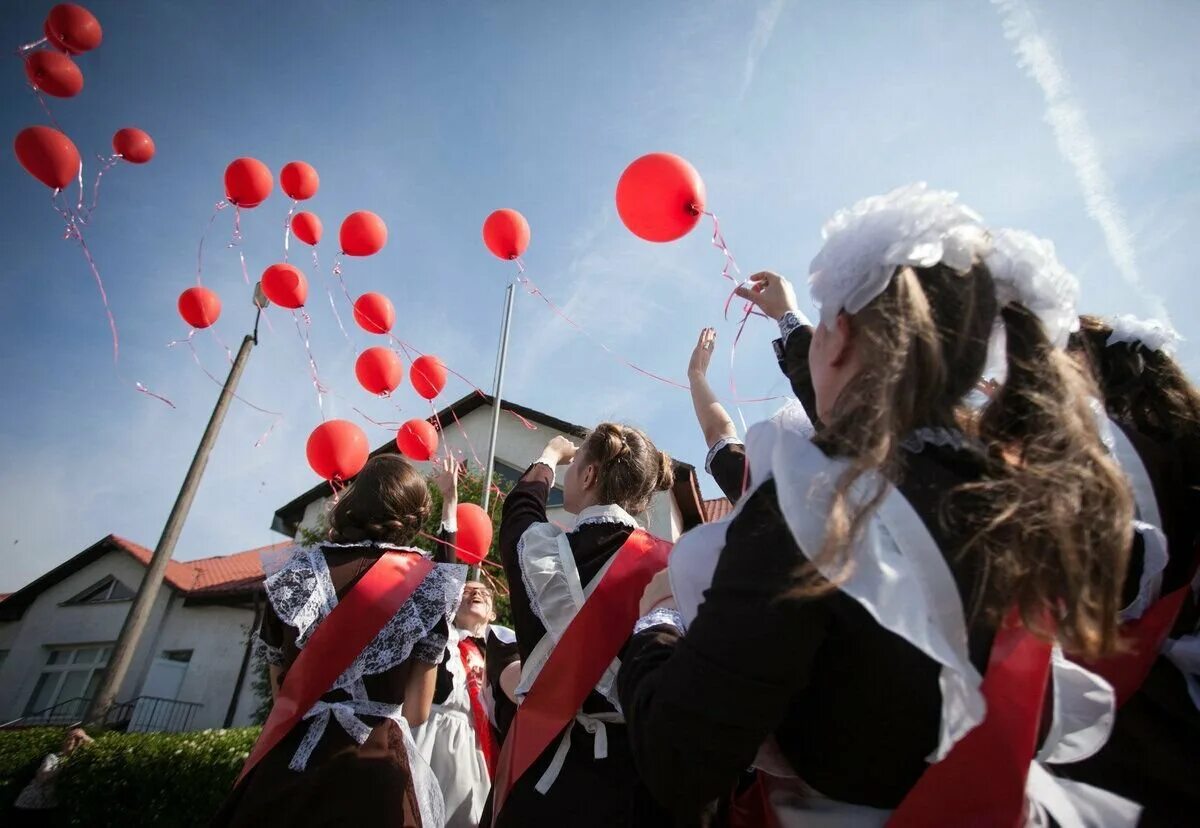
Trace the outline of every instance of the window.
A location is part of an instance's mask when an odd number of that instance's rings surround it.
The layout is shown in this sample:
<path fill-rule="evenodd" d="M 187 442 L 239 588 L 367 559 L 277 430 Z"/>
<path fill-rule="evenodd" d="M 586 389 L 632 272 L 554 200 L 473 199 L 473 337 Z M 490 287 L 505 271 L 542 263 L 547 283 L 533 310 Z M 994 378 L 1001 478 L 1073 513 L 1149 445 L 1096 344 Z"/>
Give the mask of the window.
<path fill-rule="evenodd" d="M 184 663 L 189 663 L 192 657 L 193 650 L 165 650 L 162 654 L 162 658 L 169 661 Z"/>
<path fill-rule="evenodd" d="M 124 584 L 112 576 L 108 576 L 92 586 L 64 602 L 64 605 L 91 604 L 132 600 L 134 592 Z"/>
<path fill-rule="evenodd" d="M 504 488 L 511 488 L 520 478 L 524 472 L 515 467 L 497 459 L 495 463 L 495 473 L 501 480 Z M 564 504 L 563 489 L 557 485 L 550 489 L 546 507 L 553 508 L 561 508 Z"/>
<path fill-rule="evenodd" d="M 45 666 L 37 681 L 25 711 L 26 715 L 39 713 L 53 707 L 64 705 L 54 714 L 68 717 L 81 715 L 87 703 L 95 693 L 111 654 L 112 646 L 102 644 L 74 647 L 58 647 L 49 649 Z M 63 704 L 76 699 L 76 705 Z"/>

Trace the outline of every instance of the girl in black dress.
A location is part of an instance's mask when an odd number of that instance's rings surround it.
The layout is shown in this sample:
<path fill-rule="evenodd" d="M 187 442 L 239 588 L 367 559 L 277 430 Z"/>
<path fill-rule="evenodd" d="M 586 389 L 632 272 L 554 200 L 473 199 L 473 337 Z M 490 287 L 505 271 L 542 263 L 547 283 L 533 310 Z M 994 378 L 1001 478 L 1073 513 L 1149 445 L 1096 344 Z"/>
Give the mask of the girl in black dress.
<path fill-rule="evenodd" d="M 1090 385 L 1074 363 L 1048 341 L 1029 288 L 1002 304 L 985 259 L 991 242 L 978 217 L 950 195 L 914 185 L 840 211 L 824 229 L 825 246 L 813 262 L 810 284 L 821 313 L 808 357 L 821 427 L 813 439 L 800 412 L 789 409 L 749 430 L 746 449 L 752 488 L 727 520 L 697 528 L 676 542 L 668 576 L 654 578 L 642 603 L 646 612 L 623 656 L 618 688 L 642 782 L 679 818 L 728 793 L 743 768 L 756 764 L 765 785 L 773 820 L 782 825 L 883 825 L 933 763 L 944 759 L 988 715 L 980 687 L 1001 619 L 1012 610 L 1029 629 L 1077 653 L 1111 652 L 1133 509 L 1124 481 L 1104 449 L 1088 404 Z M 1041 796 L 1050 790 L 1059 821 L 1082 823 L 1076 799 L 1089 796 L 1109 824 L 1129 823 L 1137 809 L 1121 799 L 1058 784 L 1029 755 L 1015 770 L 1028 775 L 1033 807 L 1016 811 L 1042 819 Z M 997 319 L 1006 332 L 1007 378 L 967 434 L 963 402 L 980 379 Z M 1080 684 L 1058 686 L 1059 673 L 1088 681 L 1055 658 L 1056 699 L 1098 727 L 1104 712 L 1087 710 Z"/>

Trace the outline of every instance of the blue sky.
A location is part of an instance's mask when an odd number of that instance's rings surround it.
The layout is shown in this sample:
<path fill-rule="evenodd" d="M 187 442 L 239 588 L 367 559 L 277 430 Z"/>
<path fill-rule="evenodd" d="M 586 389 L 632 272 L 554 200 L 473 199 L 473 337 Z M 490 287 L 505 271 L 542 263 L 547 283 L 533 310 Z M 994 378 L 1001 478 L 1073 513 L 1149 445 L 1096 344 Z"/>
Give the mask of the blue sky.
<path fill-rule="evenodd" d="M 120 326 L 122 371 L 176 401 L 176 411 L 133 391 L 114 376 L 106 321 L 90 274 L 38 184 L 11 158 L 0 166 L 0 234 L 8 271 L 0 311 L 0 496 L 0 590 L 12 590 L 112 531 L 153 546 L 218 391 L 184 352 L 164 345 L 186 333 L 174 301 L 194 278 L 197 242 L 222 191 L 222 170 L 233 157 L 252 154 L 276 170 L 291 159 L 308 160 L 321 174 L 321 191 L 308 205 L 326 224 L 319 275 L 308 266 L 314 350 L 322 378 L 341 395 L 326 399 L 326 413 L 354 418 L 352 403 L 380 420 L 396 419 L 394 408 L 368 398 L 353 379 L 353 358 L 324 297 L 340 218 L 355 209 L 375 210 L 389 224 L 390 244 L 378 256 L 346 262 L 350 291 L 383 290 L 398 306 L 397 334 L 481 383 L 490 382 L 503 288 L 512 270 L 485 253 L 478 232 L 486 213 L 503 205 L 522 210 L 534 230 L 526 261 L 531 276 L 587 328 L 648 369 L 681 378 L 699 327 L 719 326 L 713 383 L 726 390 L 732 326 L 719 313 L 728 288 L 704 227 L 670 246 L 641 242 L 620 226 L 612 198 L 623 166 L 646 151 L 677 151 L 698 167 L 729 243 L 746 273 L 769 267 L 802 282 L 827 215 L 858 198 L 918 179 L 958 191 L 994 225 L 1025 227 L 1056 241 L 1062 260 L 1082 278 L 1086 311 L 1149 313 L 1160 296 L 1186 337 L 1180 358 L 1200 374 L 1192 244 L 1200 232 L 1200 6 L 1189 2 L 1068 2 L 1029 5 L 1071 84 L 1067 105 L 1081 113 L 1143 286 L 1129 287 L 1129 261 L 1118 263 L 1046 116 L 1044 91 L 1018 63 L 998 9 L 988 2 L 695 2 L 197 3 L 89 2 L 105 28 L 103 45 L 78 59 L 87 83 L 78 99 L 52 102 L 55 114 L 87 158 L 106 151 L 116 128 L 136 124 L 154 136 L 159 154 L 145 167 L 120 166 L 105 176 L 99 211 L 87 232 Z M 287 414 L 263 447 L 253 447 L 271 419 L 235 403 L 176 553 L 182 559 L 226 553 L 278 540 L 268 529 L 273 510 L 316 482 L 303 457 L 304 440 L 320 417 L 297 331 L 277 309 L 240 386 L 247 400 Z M 663 449 L 698 464 L 705 450 L 685 392 L 657 384 L 616 363 L 527 295 L 517 298 L 507 397 L 577 423 L 616 417 L 647 428 Z M 205 280 L 225 301 L 218 334 L 234 347 L 253 318 L 224 211 L 208 242 Z M 747 398 L 785 392 L 768 348 L 773 326 L 755 319 L 737 349 L 736 384 Z M 280 257 L 287 200 L 278 189 L 264 205 L 242 215 L 251 278 Z M 0 90 L 6 134 L 46 120 L 13 57 Z M 14 46 L 37 37 L 50 2 L 7 6 L 0 41 Z M 197 348 L 208 369 L 224 374 L 224 352 L 203 334 Z M 410 417 L 427 411 L 406 385 L 396 399 Z M 741 406 L 749 423 L 778 403 Z M 364 424 L 374 445 L 391 439 L 387 430 Z M 446 400 L 469 390 L 452 381 Z"/>

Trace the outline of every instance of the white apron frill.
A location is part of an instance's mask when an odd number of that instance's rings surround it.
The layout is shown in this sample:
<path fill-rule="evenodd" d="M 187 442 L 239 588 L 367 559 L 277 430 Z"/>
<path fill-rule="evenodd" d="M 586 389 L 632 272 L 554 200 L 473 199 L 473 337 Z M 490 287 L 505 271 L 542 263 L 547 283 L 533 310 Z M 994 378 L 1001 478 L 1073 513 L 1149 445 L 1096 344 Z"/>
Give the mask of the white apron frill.
<path fill-rule="evenodd" d="M 985 719 L 986 703 L 981 691 L 982 677 L 970 661 L 962 602 L 948 564 L 921 519 L 899 492 L 891 487 L 853 549 L 853 567 L 839 586 L 879 623 L 940 664 L 941 718 L 937 747 L 929 759 L 933 763 L 945 758 L 956 743 Z M 828 457 L 810 441 L 811 425 L 800 404 L 792 404 L 747 432 L 746 447 L 752 486 L 726 519 L 691 530 L 677 541 L 668 563 L 675 601 L 686 623 L 694 619 L 724 547 L 726 531 L 754 490 L 773 478 L 781 513 L 800 549 L 821 549 L 832 493 L 846 463 Z M 1078 761 L 1096 752 L 1107 740 L 1114 716 L 1113 689 L 1099 677 L 1066 660 L 1056 649 L 1053 655 L 1054 719 L 1045 745 L 1031 765 L 1026 792 L 1030 825 L 1042 825 L 1048 813 L 1064 828 L 1135 825 L 1141 808 L 1108 792 L 1053 777 L 1039 763 Z M 754 763 L 779 783 L 770 785 L 772 804 L 782 826 L 873 826 L 885 824 L 891 812 L 830 800 L 797 778 L 769 739 Z M 877 478 L 866 474 L 853 485 L 851 498 L 863 500 L 873 491 Z M 830 579 L 841 573 L 821 570 Z"/>
<path fill-rule="evenodd" d="M 491 785 L 486 760 L 476 737 L 465 668 L 459 650 L 460 637 L 467 633 L 452 628 L 447 646 L 447 668 L 452 678 L 452 688 L 445 702 L 432 705 L 429 717 L 425 723 L 413 730 L 413 738 L 421 755 L 430 766 L 440 785 L 445 803 L 447 828 L 474 828 L 478 825 Z"/>

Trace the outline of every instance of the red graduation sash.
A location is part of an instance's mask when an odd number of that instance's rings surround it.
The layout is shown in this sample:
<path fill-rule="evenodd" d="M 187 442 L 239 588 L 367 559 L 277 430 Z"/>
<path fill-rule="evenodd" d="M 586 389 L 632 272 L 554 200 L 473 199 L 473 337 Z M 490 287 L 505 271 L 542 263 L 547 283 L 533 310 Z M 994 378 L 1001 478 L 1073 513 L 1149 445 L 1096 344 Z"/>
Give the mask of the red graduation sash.
<path fill-rule="evenodd" d="M 889 828 L 921 828 L 932 825 L 968 825 L 977 828 L 1013 828 L 1022 824 L 1025 816 L 1025 789 L 1030 763 L 1035 757 L 1044 701 L 1051 670 L 1051 644 L 1032 635 L 1024 628 L 1015 610 L 1010 610 L 994 639 L 981 690 L 988 704 L 985 720 L 953 746 L 946 758 L 928 767 L 888 821 Z"/>
<path fill-rule="evenodd" d="M 573 724 L 577 711 L 628 638 L 639 615 L 639 603 L 645 588 L 654 574 L 665 568 L 671 544 L 637 528 L 630 535 L 592 593 L 569 624 L 518 708 L 501 752 L 494 784 L 493 824 L 500 813 L 513 783 L 521 777 L 566 727 Z"/>
<path fill-rule="evenodd" d="M 1140 617 L 1122 625 L 1121 632 L 1129 647 L 1128 651 L 1094 661 L 1080 661 L 1084 666 L 1100 675 L 1113 686 L 1118 707 L 1124 704 L 1137 692 L 1148 676 L 1166 639 L 1173 628 L 1189 592 L 1197 568 L 1194 564 L 1190 576 L 1185 584 L 1153 603 Z M 1200 565 L 1200 553 L 1196 562 Z"/>
<path fill-rule="evenodd" d="M 333 684 L 400 609 L 433 568 L 433 563 L 417 553 L 385 552 L 371 567 L 316 628 L 290 668 L 276 698 L 267 721 L 238 778 L 239 784 L 254 766 L 281 741 Z"/>

